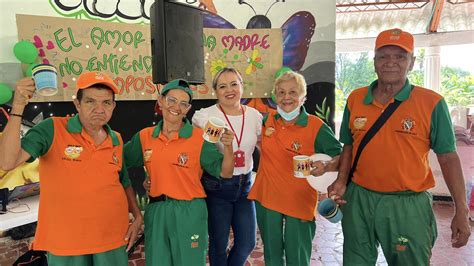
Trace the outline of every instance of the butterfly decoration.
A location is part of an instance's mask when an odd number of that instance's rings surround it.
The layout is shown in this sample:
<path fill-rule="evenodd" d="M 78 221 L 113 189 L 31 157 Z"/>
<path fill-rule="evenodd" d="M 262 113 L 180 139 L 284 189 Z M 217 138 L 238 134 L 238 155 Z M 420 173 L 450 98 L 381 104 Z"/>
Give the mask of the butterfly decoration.
<path fill-rule="evenodd" d="M 316 24 L 314 16 L 309 11 L 299 11 L 290 16 L 286 22 L 281 26 L 283 43 L 283 66 L 287 66 L 294 70 L 300 70 L 304 63 L 315 28 Z M 203 27 L 208 28 L 235 29 L 235 26 L 224 18 L 216 14 L 204 10 Z M 271 28 L 271 22 L 266 15 L 256 15 L 250 19 L 247 25 L 247 29 L 262 28 Z M 242 4 L 248 4 L 242 1 Z M 271 6 L 267 12 L 270 10 Z"/>
<path fill-rule="evenodd" d="M 315 18 L 309 11 L 299 11 L 290 16 L 281 27 L 282 31 L 283 49 L 283 66 L 289 67 L 297 72 L 304 64 L 312 37 L 316 26 Z M 208 28 L 234 29 L 236 28 L 233 24 L 217 14 L 205 10 L 203 18 L 203 27 Z M 255 15 L 249 21 L 246 27 L 247 29 L 264 28 L 272 28 L 271 22 L 267 16 L 268 12 L 274 4 L 279 3 L 276 0 L 268 9 L 265 15 L 257 15 L 253 7 L 244 1 L 239 0 L 239 4 L 244 4 L 249 6 L 254 11 Z M 246 70 L 246 75 L 259 68 L 258 52 L 254 50 L 250 59 L 249 65 Z M 276 109 L 276 103 L 269 98 L 261 98 L 263 104 L 273 109 Z M 202 7 L 208 6 L 213 2 L 209 0 L 200 0 Z M 249 104 L 253 99 L 242 99 L 242 104 Z M 253 104 L 259 104 L 257 101 Z"/>
<path fill-rule="evenodd" d="M 263 64 L 260 63 L 261 59 L 261 57 L 259 57 L 259 53 L 258 49 L 254 49 L 252 53 L 252 54 L 251 58 L 248 58 L 249 65 L 248 66 L 246 69 L 245 73 L 248 75 L 254 72 L 256 72 L 257 69 L 261 69 L 263 68 Z"/>

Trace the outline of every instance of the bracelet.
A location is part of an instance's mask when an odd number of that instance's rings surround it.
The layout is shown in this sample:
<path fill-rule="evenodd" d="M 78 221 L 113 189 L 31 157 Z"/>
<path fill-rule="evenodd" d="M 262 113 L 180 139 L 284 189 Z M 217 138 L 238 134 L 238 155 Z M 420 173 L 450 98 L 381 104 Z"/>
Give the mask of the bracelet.
<path fill-rule="evenodd" d="M 18 117 L 23 118 L 23 115 L 21 114 L 10 113 L 9 115 L 11 116 L 15 116 Z"/>

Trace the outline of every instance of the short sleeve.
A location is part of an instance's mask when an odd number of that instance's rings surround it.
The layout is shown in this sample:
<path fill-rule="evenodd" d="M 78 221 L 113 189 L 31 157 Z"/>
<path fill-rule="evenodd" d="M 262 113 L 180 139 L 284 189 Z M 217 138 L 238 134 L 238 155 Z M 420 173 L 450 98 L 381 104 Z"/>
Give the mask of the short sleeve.
<path fill-rule="evenodd" d="M 223 155 L 220 153 L 215 145 L 206 141 L 204 141 L 202 147 L 200 156 L 200 160 L 202 168 L 211 175 L 220 178 L 221 171 L 223 158 Z"/>
<path fill-rule="evenodd" d="M 339 138 L 341 143 L 350 145 L 353 143 L 353 139 L 351 131 L 349 127 L 350 113 L 350 112 L 346 103 L 343 115 L 343 117 L 340 128 L 340 138 Z"/>
<path fill-rule="evenodd" d="M 430 143 L 431 147 L 436 154 L 440 154 L 452 152 L 456 150 L 456 139 L 455 139 L 453 127 L 448 107 L 444 99 L 441 99 L 435 107 L 432 113 L 431 119 L 430 138 Z"/>
<path fill-rule="evenodd" d="M 132 138 L 129 142 L 124 145 L 123 154 L 124 152 L 124 165 L 127 167 L 140 167 L 144 165 L 143 157 L 142 148 L 140 137 L 140 132 L 137 132 Z"/>
<path fill-rule="evenodd" d="M 209 115 L 205 110 L 205 108 L 199 109 L 201 110 L 196 111 L 192 118 L 192 124 L 196 127 L 200 128 L 204 128 L 205 125 L 208 120 L 209 116 Z"/>
<path fill-rule="evenodd" d="M 314 149 L 316 153 L 321 153 L 326 154 L 332 157 L 339 155 L 341 153 L 342 149 L 341 143 L 336 139 L 332 130 L 324 123 L 319 130 L 314 143 Z"/>
<path fill-rule="evenodd" d="M 22 149 L 26 151 L 31 157 L 26 162 L 32 162 L 37 158 L 47 153 L 52 144 L 54 136 L 54 123 L 52 117 L 44 120 L 29 130 L 21 140 L 21 145 Z"/>

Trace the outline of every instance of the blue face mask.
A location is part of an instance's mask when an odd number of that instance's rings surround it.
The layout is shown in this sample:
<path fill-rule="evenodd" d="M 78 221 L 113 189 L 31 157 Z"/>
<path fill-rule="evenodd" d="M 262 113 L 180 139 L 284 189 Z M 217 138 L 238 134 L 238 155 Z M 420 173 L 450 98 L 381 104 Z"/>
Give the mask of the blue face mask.
<path fill-rule="evenodd" d="M 300 113 L 300 107 L 296 108 L 292 111 L 288 112 L 286 112 L 283 110 L 278 106 L 277 107 L 277 111 L 280 115 L 285 121 L 290 121 L 296 118 Z"/>

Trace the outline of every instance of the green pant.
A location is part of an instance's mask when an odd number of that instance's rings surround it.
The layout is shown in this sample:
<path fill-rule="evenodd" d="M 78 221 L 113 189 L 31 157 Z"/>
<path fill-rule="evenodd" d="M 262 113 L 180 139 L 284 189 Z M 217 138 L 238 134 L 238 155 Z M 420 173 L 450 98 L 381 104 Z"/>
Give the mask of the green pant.
<path fill-rule="evenodd" d="M 257 222 L 264 246 L 264 258 L 266 266 L 281 266 L 285 265 L 285 259 L 287 265 L 301 266 L 310 265 L 310 261 L 312 249 L 312 241 L 315 235 L 316 226 L 315 221 L 306 221 L 285 215 L 280 213 L 266 208 L 256 201 Z"/>
<path fill-rule="evenodd" d="M 108 251 L 95 254 L 82 255 L 74 256 L 56 256 L 49 252 L 47 254 L 48 265 L 53 266 L 106 266 L 110 265 L 117 266 L 128 266 L 128 256 L 125 250 L 126 246 L 124 246 Z"/>
<path fill-rule="evenodd" d="M 342 225 L 344 237 L 343 256 L 344 265 L 375 265 L 377 258 L 377 248 L 380 243 L 388 265 L 429 265 L 431 250 L 434 245 L 437 235 L 436 223 L 432 207 L 432 196 L 427 192 L 408 192 L 382 193 L 371 191 L 352 183 L 348 187 L 344 197 L 347 201 L 346 205 L 342 206 L 343 216 Z"/>
<path fill-rule="evenodd" d="M 170 200 L 152 203 L 147 206 L 145 212 L 145 260 L 147 266 L 151 266 L 158 265 L 163 266 L 172 265 L 176 266 L 205 265 L 208 240 L 207 207 L 204 199 L 195 199 L 190 201 L 178 200 Z"/>

